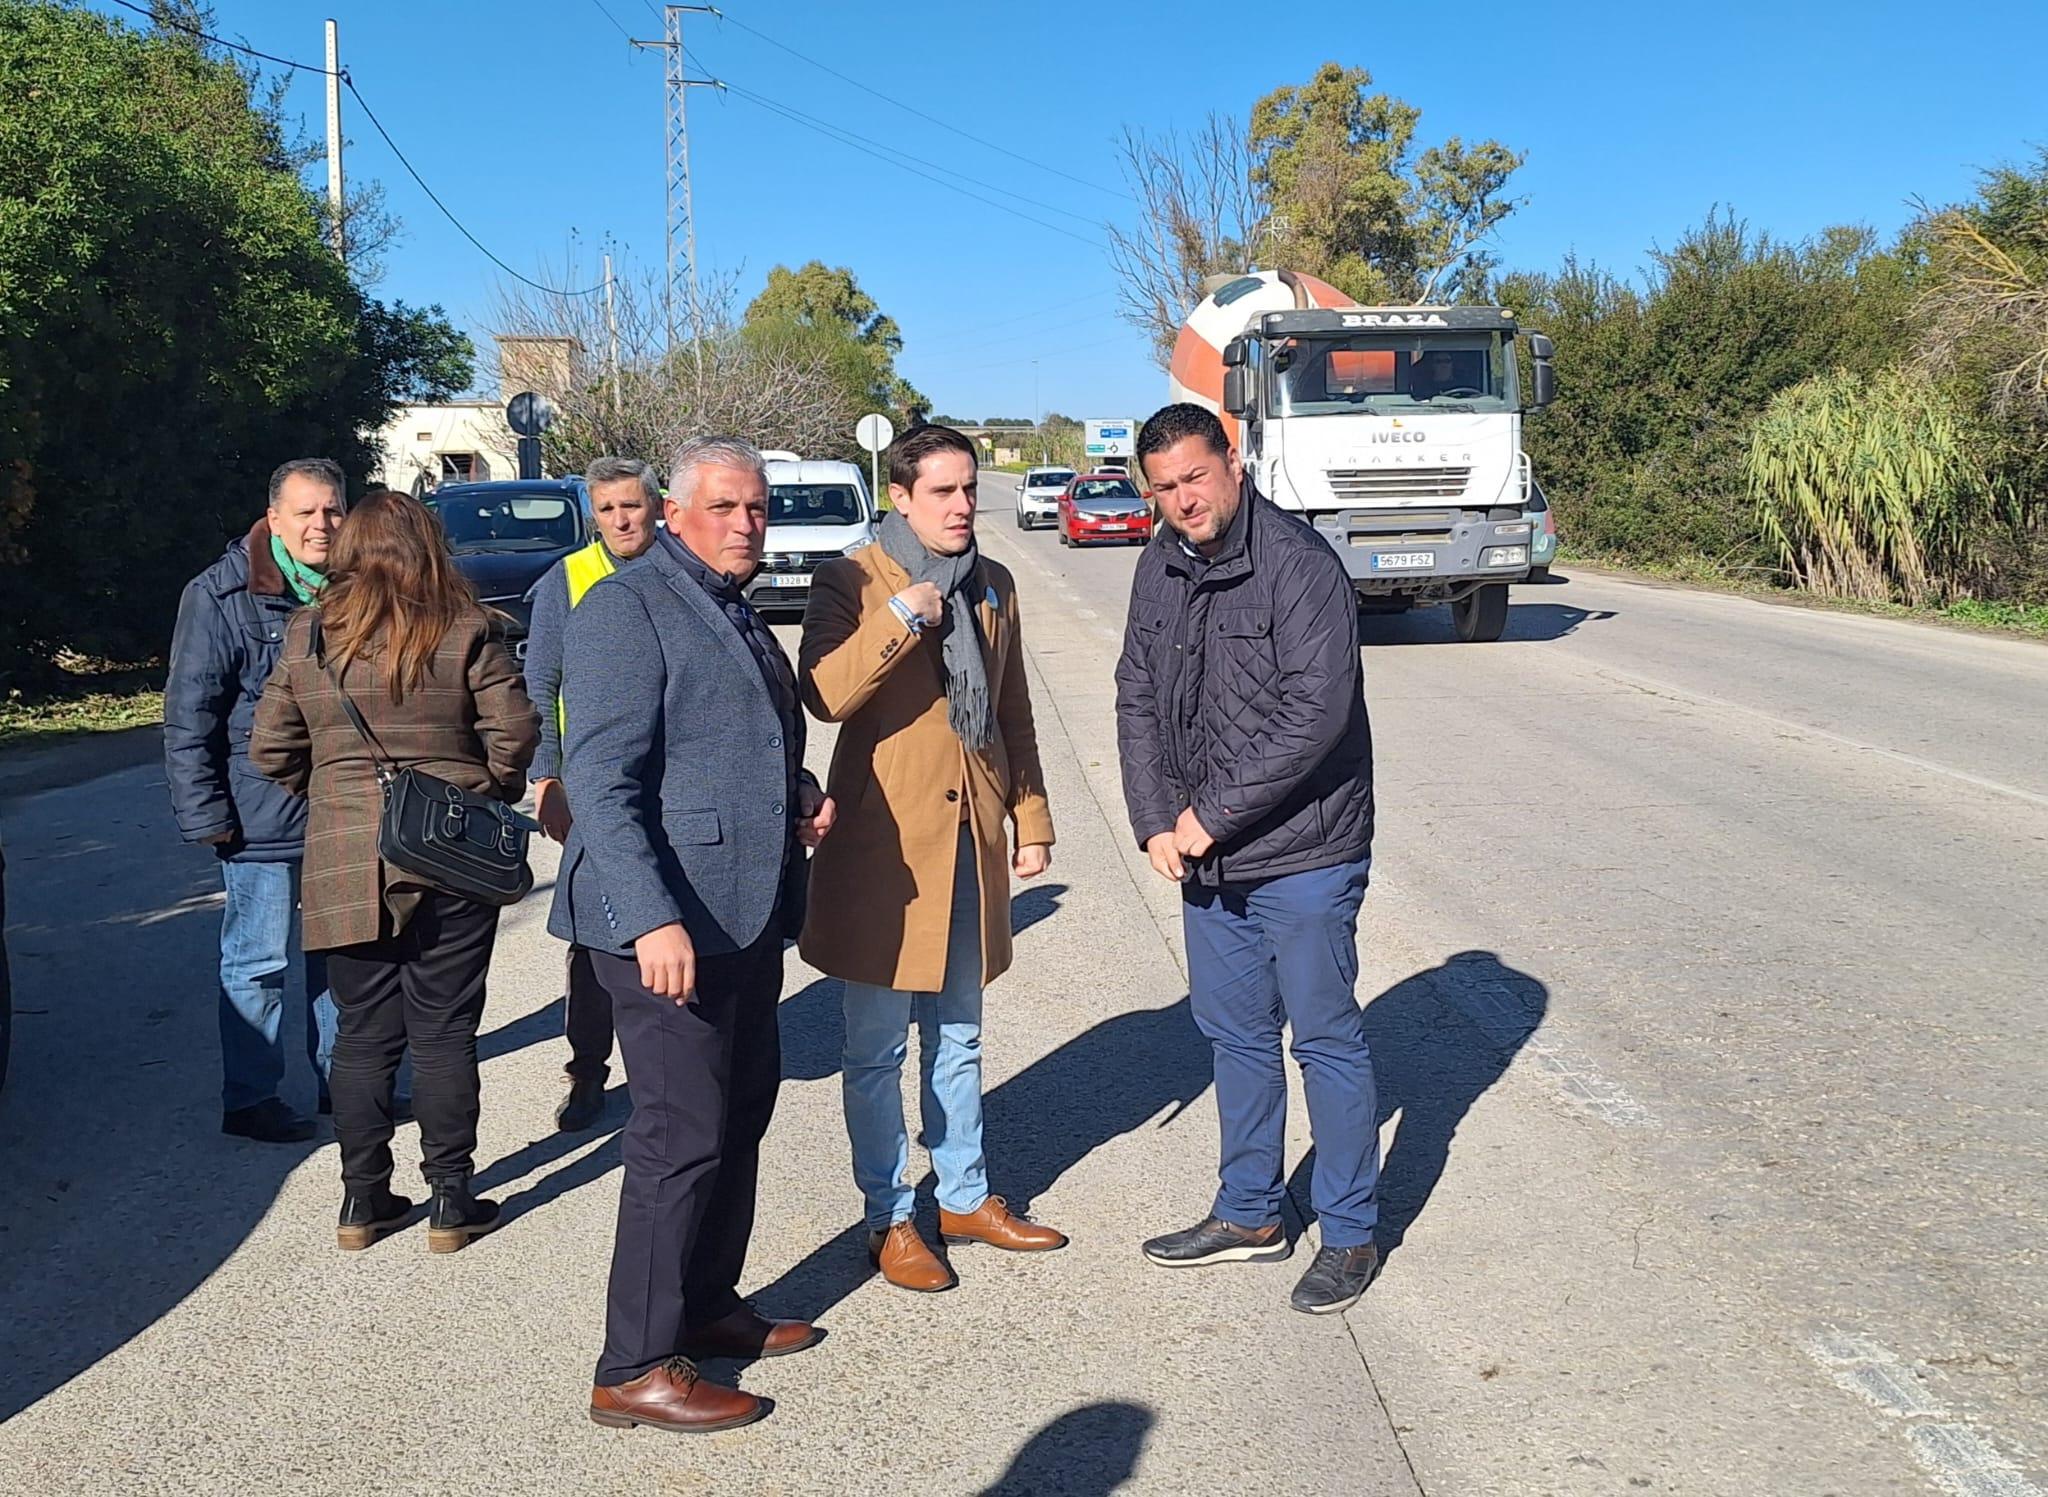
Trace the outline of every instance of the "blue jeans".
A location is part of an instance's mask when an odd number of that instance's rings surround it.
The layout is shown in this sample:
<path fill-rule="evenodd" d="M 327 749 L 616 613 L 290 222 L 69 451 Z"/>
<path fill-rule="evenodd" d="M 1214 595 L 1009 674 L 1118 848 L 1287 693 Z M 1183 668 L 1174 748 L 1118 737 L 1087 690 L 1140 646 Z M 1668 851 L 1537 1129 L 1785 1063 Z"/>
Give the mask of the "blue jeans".
<path fill-rule="evenodd" d="M 935 993 L 918 993 L 848 981 L 844 993 L 845 1035 L 842 1074 L 844 1107 L 856 1181 L 864 1197 L 866 1226 L 877 1232 L 912 1217 L 915 1193 L 908 1181 L 909 1145 L 902 1105 L 900 1076 L 913 1012 L 920 1030 L 921 1107 L 924 1136 L 937 1178 L 937 1199 L 942 1209 L 964 1215 L 979 1209 L 989 1194 L 984 1153 L 981 1069 L 981 904 L 972 834 L 964 827 L 959 844 L 942 989 Z"/>
<path fill-rule="evenodd" d="M 1221 1132 L 1220 1188 L 1212 1210 L 1217 1217 L 1242 1227 L 1264 1227 L 1281 1221 L 1287 1092 L 1282 1052 L 1282 1025 L 1292 1025 L 1294 1057 L 1302 1069 L 1315 1156 L 1311 1195 L 1325 1247 L 1352 1247 L 1371 1243 L 1376 1225 L 1379 1164 L 1375 1079 L 1355 989 L 1357 975 L 1356 922 L 1368 881 L 1369 858 L 1345 865 L 1222 888 L 1183 887 L 1183 910 L 1193 1018 L 1212 1046 Z"/>
<path fill-rule="evenodd" d="M 294 861 L 266 862 L 229 861 L 221 863 L 225 892 L 219 975 L 219 1019 L 223 1059 L 223 1111 L 235 1111 L 278 1097 L 285 1066 L 280 1033 L 284 991 L 299 900 L 301 863 Z M 328 984 L 324 954 L 303 953 L 305 987 L 309 1000 L 305 1047 L 324 1100 L 338 1014 Z"/>

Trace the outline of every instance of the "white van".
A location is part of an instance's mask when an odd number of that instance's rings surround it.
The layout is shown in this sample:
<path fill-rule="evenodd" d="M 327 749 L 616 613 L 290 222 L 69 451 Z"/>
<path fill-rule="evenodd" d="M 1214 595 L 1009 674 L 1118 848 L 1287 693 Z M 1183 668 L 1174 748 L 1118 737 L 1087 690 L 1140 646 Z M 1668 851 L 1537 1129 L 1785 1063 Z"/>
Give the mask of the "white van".
<path fill-rule="evenodd" d="M 878 514 L 863 471 L 853 463 L 829 460 L 804 460 L 774 452 L 767 463 L 770 506 L 763 567 L 745 591 L 750 602 L 761 612 L 800 611 L 807 605 L 812 574 L 819 563 L 854 551 L 874 540 L 877 532 Z"/>

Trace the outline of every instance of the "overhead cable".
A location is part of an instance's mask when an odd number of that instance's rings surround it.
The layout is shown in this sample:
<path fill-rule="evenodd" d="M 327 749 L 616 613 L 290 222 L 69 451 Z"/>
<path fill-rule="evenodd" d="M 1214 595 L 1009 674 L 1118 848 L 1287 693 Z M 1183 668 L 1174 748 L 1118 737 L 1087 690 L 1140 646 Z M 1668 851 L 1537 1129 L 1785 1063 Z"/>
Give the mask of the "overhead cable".
<path fill-rule="evenodd" d="M 1135 201 L 1129 193 L 1082 178 L 978 136 L 903 102 L 895 97 L 810 56 L 728 14 L 718 12 L 717 17 L 824 72 L 907 113 L 931 123 L 982 147 L 1092 190 Z"/>
<path fill-rule="evenodd" d="M 368 105 L 345 67 L 337 71 L 267 53 L 229 41 L 173 19 L 157 16 L 145 7 L 126 0 L 112 0 L 116 5 L 166 26 L 225 49 L 279 65 L 292 70 L 339 78 L 400 164 L 449 222 L 482 254 L 504 272 L 525 285 L 550 294 L 571 297 L 591 295 L 603 289 L 602 284 L 580 290 L 562 290 L 522 275 L 489 249 L 470 231 L 416 170 Z"/>

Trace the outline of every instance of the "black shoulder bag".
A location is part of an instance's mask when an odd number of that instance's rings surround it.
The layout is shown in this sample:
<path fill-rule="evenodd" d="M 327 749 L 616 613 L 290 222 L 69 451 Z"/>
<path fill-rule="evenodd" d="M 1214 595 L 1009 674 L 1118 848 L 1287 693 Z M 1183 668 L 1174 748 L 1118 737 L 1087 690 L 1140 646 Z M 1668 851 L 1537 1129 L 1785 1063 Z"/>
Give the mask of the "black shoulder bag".
<path fill-rule="evenodd" d="M 325 655 L 318 615 L 312 622 L 312 652 L 334 686 L 346 715 L 370 752 L 382 794 L 377 853 L 385 863 L 428 886 L 495 907 L 513 904 L 530 891 L 534 880 L 526 858 L 530 835 L 536 824 L 499 800 L 480 795 L 419 769 L 400 766 L 382 750 Z"/>

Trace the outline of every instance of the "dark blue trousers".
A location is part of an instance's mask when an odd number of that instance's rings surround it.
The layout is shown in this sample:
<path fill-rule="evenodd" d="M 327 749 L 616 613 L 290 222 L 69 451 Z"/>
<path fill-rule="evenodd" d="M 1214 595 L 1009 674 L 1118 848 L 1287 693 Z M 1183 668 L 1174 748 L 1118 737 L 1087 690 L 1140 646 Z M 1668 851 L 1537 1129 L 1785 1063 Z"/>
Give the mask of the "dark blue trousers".
<path fill-rule="evenodd" d="M 1282 1051 L 1282 1025 L 1292 1026 L 1294 1058 L 1302 1070 L 1316 1161 L 1311 1192 L 1324 1246 L 1347 1247 L 1371 1243 L 1377 1220 L 1378 1147 L 1375 1081 L 1355 986 L 1357 977 L 1356 924 L 1368 880 L 1369 858 L 1335 867 L 1220 888 L 1183 887 L 1183 910 L 1193 1018 L 1212 1046 L 1221 1132 L 1220 1189 L 1213 1208 L 1215 1216 L 1242 1227 L 1262 1227 L 1279 1221 L 1284 1188 L 1286 1081 Z"/>

